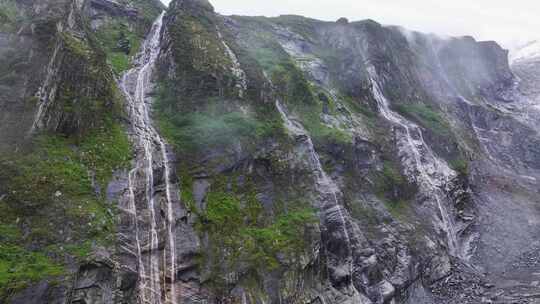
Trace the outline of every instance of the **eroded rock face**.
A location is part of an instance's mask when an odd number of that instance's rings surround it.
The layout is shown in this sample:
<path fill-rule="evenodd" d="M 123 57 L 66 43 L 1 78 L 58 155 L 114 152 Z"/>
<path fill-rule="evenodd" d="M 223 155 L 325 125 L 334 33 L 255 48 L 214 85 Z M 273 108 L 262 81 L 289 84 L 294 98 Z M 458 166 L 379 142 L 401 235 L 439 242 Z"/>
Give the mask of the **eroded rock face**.
<path fill-rule="evenodd" d="M 127 7 L 124 5 L 115 1 L 105 0 L 93 0 L 89 2 L 89 6 L 94 9 L 98 11 L 105 11 L 109 15 L 113 17 L 123 16 L 132 17 L 137 17 L 138 11 L 134 8 Z"/>
<path fill-rule="evenodd" d="M 0 202 L 4 211 L 2 226 L 15 229 L 14 240 L 2 239 L 2 245 L 19 250 L 19 266 L 32 270 L 13 280 L 13 274 L 0 288 L 0 302 L 11 303 L 109 303 L 137 298 L 134 284 L 139 278 L 119 275 L 116 261 L 114 243 L 97 244 L 96 235 L 107 230 L 107 221 L 115 216 L 114 211 L 119 194 L 124 191 L 125 172 L 118 172 L 114 186 L 105 194 L 106 182 L 99 181 L 93 164 L 85 168 L 83 157 L 74 157 L 73 152 L 80 153 L 81 141 L 116 125 L 121 139 L 123 134 L 121 107 L 115 77 L 101 43 L 90 28 L 90 19 L 94 17 L 87 9 L 91 1 L 7 1 L 2 3 L 1 10 L 10 9 L 16 13 L 0 24 L 0 59 L 2 63 L 2 86 L 6 88 L 0 96 L 1 115 L 0 120 L 0 155 L 3 174 L 0 183 Z M 56 164 L 46 152 L 32 161 L 35 173 L 24 174 L 20 164 L 43 142 L 62 138 L 73 141 L 58 156 L 64 159 Z M 27 193 L 44 190 L 43 196 L 36 199 L 23 199 L 23 204 L 14 203 L 15 190 L 10 187 L 17 178 L 30 178 L 21 183 Z M 73 178 L 78 179 L 75 183 L 80 195 L 62 189 L 62 185 L 71 182 Z M 61 177 L 59 171 L 75 169 L 70 176 Z M 14 255 L 4 256 L 2 263 L 13 263 Z M 25 208 L 32 209 L 32 203 L 41 201 L 40 207 L 33 207 L 35 212 L 29 213 Z M 120 9 L 135 8 L 122 1 Z M 18 212 L 26 212 L 27 216 L 11 217 Z M 48 186 L 58 182 L 57 186 L 49 191 Z M 73 255 L 70 247 L 81 251 Z M 109 12 L 101 7 L 101 13 L 105 15 Z M 55 177 L 46 175 L 56 170 Z M 44 232 L 39 237 L 36 231 L 40 229 Z M 88 208 L 88 203 L 95 203 L 93 208 Z M 41 219 L 47 220 L 46 224 L 40 225 Z M 44 274 L 52 267 L 51 275 Z M 115 168 L 106 169 L 108 175 Z M 8 171 L 9 166 L 14 166 L 14 171 Z M 115 233 L 110 229 L 111 240 Z"/>
<path fill-rule="evenodd" d="M 116 78 L 110 68 L 104 77 L 89 80 L 85 73 L 72 75 L 68 67 L 90 72 L 92 66 L 67 51 L 82 55 L 103 52 L 83 23 L 98 31 L 120 20 L 150 33 L 132 68 L 120 82 L 129 112 L 125 118 L 134 148 L 133 168 L 116 173 L 106 192 L 107 198 L 118 205 L 116 242 L 107 248 L 94 247 L 86 261 L 69 260 L 67 276 L 56 287 L 47 279 L 9 297 L 11 303 L 395 303 L 533 303 L 537 288 L 540 215 L 537 205 L 540 156 L 538 131 L 537 58 L 521 58 L 510 67 L 507 52 L 493 42 L 478 42 L 469 37 L 444 39 L 395 27 L 385 27 L 371 20 L 324 22 L 296 16 L 269 18 L 218 16 L 207 1 L 189 0 L 173 1 L 159 26 L 150 31 L 133 2 L 100 0 L 26 3 L 18 8 L 30 14 L 50 14 L 50 21 L 20 25 L 20 31 L 0 33 L 0 58 L 18 71 L 10 79 L 0 78 L 0 86 L 12 88 L 1 92 L 0 142 L 16 142 L 37 130 L 85 136 L 82 130 L 93 121 L 82 114 L 94 104 L 77 101 L 75 110 L 62 107 L 63 82 L 73 81 L 70 91 L 81 90 L 72 100 L 85 101 L 84 97 L 99 97 Z M 313 214 L 312 221 L 301 222 L 286 215 L 301 216 L 298 210 Z M 24 49 L 18 62 L 11 55 L 16 47 Z M 30 74 L 27 67 L 41 65 L 40 73 Z M 51 42 L 52 47 L 39 52 L 42 41 Z M 89 42 L 90 48 L 78 48 L 78 42 Z M 37 95 L 34 104 L 23 101 Z M 43 29 L 53 30 L 43 37 Z"/>
<path fill-rule="evenodd" d="M 20 13 L 20 21 L 15 22 L 1 35 L 2 47 L 0 53 L 5 76 L 2 78 L 5 86 L 11 88 L 5 90 L 0 100 L 3 109 L 2 120 L 2 145 L 21 145 L 24 139 L 39 131 L 48 130 L 69 135 L 79 133 L 92 128 L 104 113 L 90 109 L 106 108 L 115 103 L 113 90 L 114 76 L 106 65 L 105 57 L 93 35 L 85 27 L 86 17 L 84 8 L 87 2 L 81 1 L 28 1 L 15 4 Z M 68 106 L 70 111 L 64 111 Z"/>
<path fill-rule="evenodd" d="M 452 300 L 457 294 L 436 291 L 432 297 L 430 285 L 449 275 L 458 277 L 457 290 L 476 280 L 488 280 L 480 273 L 461 268 L 448 253 L 463 261 L 474 260 L 479 266 L 490 265 L 479 257 L 486 243 L 514 243 L 511 237 L 492 239 L 498 232 L 490 231 L 481 223 L 493 213 L 482 207 L 482 194 L 491 191 L 484 188 L 486 180 L 479 180 L 477 176 L 488 176 L 501 167 L 523 168 L 521 172 L 532 182 L 518 187 L 532 195 L 536 173 L 533 157 L 537 154 L 533 148 L 522 143 L 536 141 L 534 133 L 517 114 L 498 114 L 492 107 L 517 102 L 519 95 L 511 95 L 514 88 L 514 77 L 507 60 L 508 53 L 493 42 L 477 42 L 468 37 L 445 40 L 396 28 L 385 28 L 371 21 L 350 24 L 317 22 L 293 16 L 284 16 L 259 23 L 248 18 L 234 18 L 225 22 L 234 34 L 239 45 L 247 49 L 268 48 L 264 41 L 258 44 L 255 35 L 262 33 L 274 39 L 313 83 L 327 92 L 343 111 L 330 113 L 326 96 L 320 99 L 322 106 L 321 118 L 327 125 L 362 135 L 367 143 L 378 142 L 361 126 L 356 125 L 347 106 L 339 106 L 341 94 L 355 97 L 364 107 L 375 108 L 391 125 L 397 121 L 383 111 L 396 111 L 409 121 L 420 125 L 419 129 L 412 128 L 409 135 L 400 130 L 403 126 L 397 126 L 389 143 L 398 145 L 404 136 L 409 136 L 416 146 L 427 145 L 419 149 L 421 162 L 429 162 L 428 153 L 434 153 L 434 158 L 451 165 L 449 179 L 445 179 L 440 166 L 427 169 L 428 180 L 441 182 L 445 210 L 429 208 L 434 193 L 426 190 L 415 163 L 404 155 L 398 158 L 403 171 L 410 171 L 410 182 L 419 186 L 411 205 L 418 219 L 411 222 L 397 220 L 392 228 L 385 225 L 371 225 L 353 216 L 349 219 L 355 223 L 345 233 L 351 238 L 362 239 L 360 247 L 374 249 L 373 254 L 355 261 L 354 287 L 374 303 L 410 301 L 420 294 L 426 303 L 460 301 L 474 303 L 481 300 L 484 283 L 475 283 L 467 287 L 472 293 L 466 298 Z M 356 159 L 347 158 L 347 148 L 323 144 L 315 147 L 324 162 L 332 165 L 331 175 L 345 193 L 345 205 L 352 209 L 355 204 L 364 205 L 353 198 L 361 189 L 347 189 L 347 182 L 342 168 L 356 167 L 375 170 L 384 166 L 377 154 L 385 152 L 377 144 L 370 149 L 367 163 L 365 152 L 354 151 Z M 413 113 L 406 107 L 414 107 L 419 102 L 438 112 L 452 134 L 444 134 L 435 126 L 423 121 L 422 114 Z M 342 263 L 325 265 L 330 269 L 330 285 L 339 290 L 339 286 L 347 286 L 347 254 L 343 253 Z M 434 231 L 423 231 L 421 250 L 399 231 L 416 230 L 420 222 L 431 225 Z M 389 109 L 381 109 L 369 70 L 374 68 L 379 78 L 377 85 L 390 104 Z M 455 234 L 457 251 L 451 252 L 447 234 Z M 393 241 L 384 246 L 377 242 L 389 233 Z M 424 286 L 410 285 L 419 277 L 428 278 Z M 517 208 L 515 216 L 522 216 L 531 211 L 527 208 Z M 373 229 L 380 232 L 365 237 L 362 229 Z M 327 293 L 328 301 L 347 301 L 342 298 L 338 300 L 333 293 Z M 441 227 L 437 222 L 447 216 L 447 223 Z M 329 50 L 340 59 L 326 57 Z M 461 161 L 468 163 L 466 168 L 458 166 Z M 381 256 L 386 261 L 396 262 L 380 264 Z M 485 298 L 489 299 L 494 293 L 486 292 Z M 460 270 L 470 274 L 460 276 Z M 498 260 L 495 264 L 506 264 Z"/>

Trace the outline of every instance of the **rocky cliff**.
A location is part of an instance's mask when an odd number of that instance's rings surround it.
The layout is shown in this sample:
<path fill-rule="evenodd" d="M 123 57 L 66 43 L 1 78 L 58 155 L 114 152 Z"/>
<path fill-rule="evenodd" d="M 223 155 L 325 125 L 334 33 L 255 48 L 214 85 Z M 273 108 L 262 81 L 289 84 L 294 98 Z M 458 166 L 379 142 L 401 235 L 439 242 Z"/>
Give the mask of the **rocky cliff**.
<path fill-rule="evenodd" d="M 533 303 L 537 302 L 539 234 L 538 185 L 539 159 L 537 58 L 523 55 L 509 63 L 508 52 L 493 42 L 479 42 L 470 37 L 443 38 L 379 24 L 373 20 L 325 22 L 292 15 L 273 18 L 218 15 L 206 0 L 175 0 L 161 16 L 162 5 L 153 1 L 7 1 L 0 2 L 0 48 L 2 96 L 0 206 L 4 216 L 0 221 L 0 297 L 7 303 L 468 303 Z"/>

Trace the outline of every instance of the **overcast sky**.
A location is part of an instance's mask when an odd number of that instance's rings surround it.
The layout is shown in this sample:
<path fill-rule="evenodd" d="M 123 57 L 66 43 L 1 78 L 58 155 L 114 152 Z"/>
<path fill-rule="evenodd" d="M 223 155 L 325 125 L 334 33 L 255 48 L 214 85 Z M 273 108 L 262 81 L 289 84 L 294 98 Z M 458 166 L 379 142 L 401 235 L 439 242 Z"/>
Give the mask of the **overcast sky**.
<path fill-rule="evenodd" d="M 384 24 L 400 25 L 406 28 L 426 32 L 432 32 L 442 35 L 471 35 L 480 40 L 495 40 L 510 48 L 516 45 L 540 38 L 540 0 L 390 0 L 210 0 L 218 12 L 227 15 L 231 14 L 276 16 L 282 14 L 297 14 L 324 20 L 335 20 L 340 17 L 346 17 L 352 20 L 360 20 L 369 18 Z M 161 0 L 167 2 L 170 0 Z"/>

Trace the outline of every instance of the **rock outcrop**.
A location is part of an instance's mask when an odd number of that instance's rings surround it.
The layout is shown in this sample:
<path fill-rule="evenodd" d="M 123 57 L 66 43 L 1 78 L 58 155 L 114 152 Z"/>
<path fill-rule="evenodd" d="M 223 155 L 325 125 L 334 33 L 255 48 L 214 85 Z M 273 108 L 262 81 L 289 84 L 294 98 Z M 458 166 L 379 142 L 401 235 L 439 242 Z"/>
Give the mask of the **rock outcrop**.
<path fill-rule="evenodd" d="M 14 8 L 33 21 L 14 21 L 0 28 L 0 60 L 6 63 L 0 85 L 12 89 L 1 92 L 0 145 L 5 143 L 0 178 L 0 210 L 8 210 L 0 228 L 10 234 L 0 240 L 2 263 L 13 263 L 13 256 L 42 261 L 40 274 L 27 273 L 0 282 L 0 298 L 11 303 L 403 303 L 535 303 L 538 292 L 539 211 L 537 207 L 540 156 L 538 131 L 538 60 L 533 56 L 520 56 L 510 64 L 507 52 L 494 42 L 479 42 L 470 37 L 444 38 L 379 24 L 373 20 L 325 22 L 292 15 L 269 18 L 218 15 L 206 0 L 175 0 L 159 18 L 160 4 L 152 1 L 66 1 L 18 2 Z M 59 217 L 50 226 L 56 236 L 43 233 L 36 224 L 42 216 Z M 10 55 L 20 46 L 28 50 L 18 61 Z M 132 153 L 118 146 L 128 135 Z M 29 183 L 36 195 L 21 190 L 20 183 Z M 16 143 L 25 153 L 9 150 L 7 144 Z M 28 169 L 35 160 L 36 176 Z M 99 227 L 87 233 L 79 227 Z M 40 213 L 31 211 L 32 206 L 40 206 Z"/>

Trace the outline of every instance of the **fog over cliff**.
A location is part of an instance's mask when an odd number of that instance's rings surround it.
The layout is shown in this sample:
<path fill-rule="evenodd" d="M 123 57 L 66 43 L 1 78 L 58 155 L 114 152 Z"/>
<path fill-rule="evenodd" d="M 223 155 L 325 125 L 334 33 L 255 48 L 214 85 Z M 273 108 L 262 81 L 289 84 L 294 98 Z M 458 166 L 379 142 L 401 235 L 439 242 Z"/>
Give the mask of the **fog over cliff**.
<path fill-rule="evenodd" d="M 270 16 L 276 16 L 282 14 L 296 14 L 329 21 L 335 20 L 341 17 L 346 17 L 352 20 L 373 19 L 384 24 L 399 25 L 414 30 L 452 36 L 471 35 L 480 40 L 495 40 L 507 48 L 512 49 L 539 38 L 540 19 L 536 17 L 540 12 L 540 2 L 530 0 L 508 1 L 492 1 L 488 0 L 470 1 L 462 0 L 450 1 L 413 0 L 409 1 L 382 0 L 367 0 L 363 1 L 347 0 L 321 0 L 317 1 L 303 0 L 277 0 L 273 1 L 257 0 L 218 0 L 213 2 L 217 12 L 227 15 L 233 14 L 255 16 L 259 15 Z M 171 0 L 162 0 L 166 5 Z"/>

